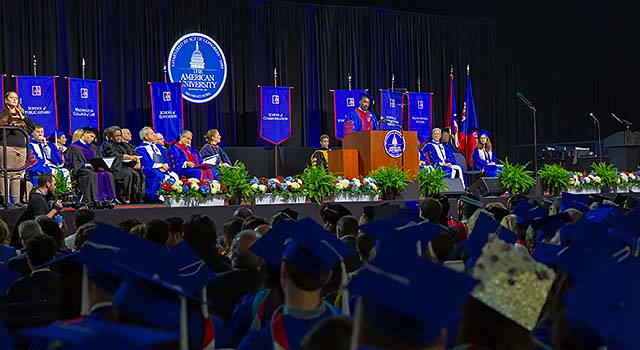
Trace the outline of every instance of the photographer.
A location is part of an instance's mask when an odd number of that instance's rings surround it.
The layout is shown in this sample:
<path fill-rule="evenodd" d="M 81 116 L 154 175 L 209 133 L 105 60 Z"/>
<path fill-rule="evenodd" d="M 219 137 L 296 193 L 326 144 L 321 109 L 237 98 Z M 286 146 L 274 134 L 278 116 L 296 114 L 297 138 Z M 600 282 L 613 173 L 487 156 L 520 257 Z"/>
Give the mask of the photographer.
<path fill-rule="evenodd" d="M 51 206 L 48 200 L 54 196 L 56 187 L 54 175 L 46 173 L 38 176 L 38 187 L 33 190 L 30 195 L 27 210 L 29 218 L 35 218 L 40 215 L 45 215 L 50 218 L 54 218 L 62 209 L 62 200 L 56 200 Z"/>

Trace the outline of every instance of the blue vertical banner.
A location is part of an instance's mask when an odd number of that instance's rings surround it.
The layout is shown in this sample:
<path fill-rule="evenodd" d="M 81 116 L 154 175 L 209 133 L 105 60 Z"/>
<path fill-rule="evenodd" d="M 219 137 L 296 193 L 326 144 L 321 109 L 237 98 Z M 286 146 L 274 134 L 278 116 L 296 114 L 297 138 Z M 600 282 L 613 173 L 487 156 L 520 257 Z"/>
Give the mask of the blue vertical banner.
<path fill-rule="evenodd" d="M 24 108 L 25 112 L 35 123 L 43 126 L 46 132 L 51 132 L 58 129 L 58 120 L 55 77 L 51 76 L 16 76 L 16 91 L 21 101 L 21 106 Z"/>
<path fill-rule="evenodd" d="M 180 82 L 150 82 L 150 92 L 152 115 L 152 127 L 154 131 L 162 134 L 166 140 L 176 140 L 179 134 L 183 131 L 184 127 L 182 85 Z"/>
<path fill-rule="evenodd" d="M 69 124 L 70 132 L 89 126 L 99 130 L 100 128 L 100 113 L 99 80 L 84 79 L 76 78 L 68 78 L 69 120 Z"/>
<path fill-rule="evenodd" d="M 346 115 L 355 109 L 359 107 L 359 96 L 367 91 L 363 89 L 361 90 L 333 90 L 334 98 L 334 116 L 335 138 L 341 140 L 344 138 L 344 123 Z"/>
<path fill-rule="evenodd" d="M 380 116 L 379 120 L 381 123 L 381 130 L 387 129 L 388 130 L 399 130 L 403 125 L 404 98 L 405 94 L 402 92 L 386 90 L 380 89 Z"/>
<path fill-rule="evenodd" d="M 279 145 L 291 137 L 291 87 L 260 86 L 260 137 L 265 140 L 275 145 Z"/>
<path fill-rule="evenodd" d="M 428 92 L 408 92 L 408 131 L 416 131 L 418 136 L 418 140 L 421 145 L 427 142 L 430 137 L 432 125 L 432 93 Z"/>

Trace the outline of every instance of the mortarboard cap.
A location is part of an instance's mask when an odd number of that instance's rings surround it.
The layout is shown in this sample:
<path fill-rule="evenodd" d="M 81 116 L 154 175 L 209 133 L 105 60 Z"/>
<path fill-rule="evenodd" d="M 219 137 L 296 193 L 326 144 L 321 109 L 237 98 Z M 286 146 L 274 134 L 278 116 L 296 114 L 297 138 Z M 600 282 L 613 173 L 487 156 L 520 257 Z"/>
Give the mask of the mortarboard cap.
<path fill-rule="evenodd" d="M 638 224 L 640 221 L 640 213 L 634 212 L 620 217 L 614 224 L 609 233 L 618 240 L 622 243 L 630 247 L 635 250 L 640 249 L 640 230 L 638 230 Z"/>
<path fill-rule="evenodd" d="M 544 265 L 535 261 L 528 256 L 517 252 L 513 246 L 499 239 L 492 235 L 485 246 L 473 269 L 473 277 L 481 281 L 472 293 L 473 297 L 522 327 L 530 331 L 535 327 L 550 289 L 555 278 L 555 272 Z"/>
<path fill-rule="evenodd" d="M 170 282 L 188 290 L 192 293 L 196 293 L 202 290 L 202 288 L 208 285 L 216 280 L 216 275 L 208 266 L 186 242 L 182 242 L 167 250 L 165 257 L 162 261 L 162 268 L 157 268 L 162 277 Z"/>
<path fill-rule="evenodd" d="M 589 211 L 590 207 L 589 195 L 579 194 L 574 194 L 566 192 L 562 192 L 562 200 L 560 208 L 560 211 L 564 211 L 570 208 L 573 208 L 583 212 Z"/>
<path fill-rule="evenodd" d="M 355 250 L 345 243 L 339 240 L 336 236 L 325 230 L 317 223 L 310 218 L 306 218 L 296 222 L 291 223 L 283 228 L 291 240 L 286 246 L 284 250 L 283 256 L 287 263 L 298 267 L 306 274 L 312 277 L 316 278 L 320 277 L 331 270 L 334 266 L 345 258 L 356 254 Z"/>
<path fill-rule="evenodd" d="M 361 269 L 347 287 L 353 293 L 362 297 L 361 305 L 367 318 L 393 339 L 418 346 L 427 345 L 440 335 L 441 329 L 452 315 L 458 312 L 469 297 L 469 292 L 478 283 L 468 275 L 457 272 L 425 259 L 403 254 L 380 254 Z M 438 281 L 439 287 L 433 288 L 434 281 Z"/>
<path fill-rule="evenodd" d="M 585 213 L 583 217 L 591 223 L 600 223 L 606 225 L 611 225 L 622 217 L 624 213 L 620 207 L 614 206 L 604 206 L 599 208 L 593 209 Z"/>
<path fill-rule="evenodd" d="M 363 214 L 367 219 L 367 221 L 372 221 L 374 216 L 373 217 L 373 212 L 374 206 L 364 206 L 363 209 Z"/>
<path fill-rule="evenodd" d="M 384 220 L 385 225 L 373 225 L 365 231 L 367 233 L 379 240 L 379 244 L 375 250 L 380 253 L 384 250 L 389 249 L 404 252 L 408 254 L 416 254 L 420 256 L 427 250 L 428 242 L 447 229 L 439 225 L 432 223 L 423 221 L 419 223 L 411 221 L 407 223 L 406 219 L 399 217 L 393 217 Z"/>
<path fill-rule="evenodd" d="M 359 226 L 360 231 L 367 233 L 374 232 L 380 232 L 393 231 L 397 228 L 408 224 L 411 222 L 421 222 L 422 220 L 419 216 L 410 211 L 408 212 L 402 212 L 395 215 L 390 216 L 370 222 L 366 224 Z"/>
<path fill-rule="evenodd" d="M 548 215 L 548 211 L 538 206 L 527 201 L 521 201 L 513 208 L 513 214 L 516 215 L 518 224 L 523 225 L 528 225 L 532 221 L 538 218 L 544 217 Z"/>
<path fill-rule="evenodd" d="M 328 222 L 335 226 L 341 217 L 348 215 L 351 215 L 351 211 L 344 206 L 340 204 L 327 203 L 322 205 L 320 214 L 324 222 Z"/>
<path fill-rule="evenodd" d="M 637 297 L 640 293 L 640 283 L 636 278 L 639 266 L 637 260 L 632 257 L 620 257 L 608 255 L 600 255 L 587 271 L 589 277 L 578 280 L 563 294 L 562 299 L 566 306 L 567 319 L 574 322 L 583 321 L 600 336 L 609 349 L 633 349 L 637 348 L 636 324 L 637 316 L 640 312 L 640 304 Z"/>
<path fill-rule="evenodd" d="M 488 240 L 490 234 L 495 234 L 501 239 L 512 244 L 517 240 L 517 235 L 513 232 L 498 223 L 485 213 L 480 213 L 473 229 L 467 240 L 460 243 L 458 245 L 469 257 L 475 261 L 481 256 L 484 247 Z"/>
<path fill-rule="evenodd" d="M 298 212 L 288 207 L 284 209 L 279 211 L 280 212 L 285 214 L 295 221 L 296 220 L 298 220 L 299 214 Z"/>
<path fill-rule="evenodd" d="M 464 205 L 468 205 L 482 209 L 483 207 L 484 209 L 484 203 L 478 199 L 479 198 L 475 196 L 470 194 L 463 194 L 459 199 L 463 204 L 464 207 Z"/>
<path fill-rule="evenodd" d="M 58 130 L 56 130 L 50 134 L 48 138 L 51 140 L 55 140 L 61 137 L 61 136 L 65 136 L 70 139 L 70 138 L 65 132 Z"/>
<path fill-rule="evenodd" d="M 53 323 L 53 324 L 46 326 L 27 329 L 20 332 L 21 335 L 32 339 L 55 340 L 60 341 L 67 347 L 71 346 L 75 349 L 93 349 L 97 350 L 122 349 L 142 349 L 158 344 L 177 340 L 180 335 L 176 332 L 172 332 L 137 326 L 104 321 L 96 319 L 83 319 L 82 321 L 76 322 Z"/>
<path fill-rule="evenodd" d="M 414 214 L 419 216 L 420 214 L 420 201 L 406 201 L 404 205 L 405 208 L 409 208 Z"/>
<path fill-rule="evenodd" d="M 360 92 L 359 99 L 362 99 L 364 97 L 368 98 L 371 102 L 372 104 L 374 100 L 374 99 L 372 95 L 366 92 L 362 92 L 361 94 Z"/>
<path fill-rule="evenodd" d="M 451 134 L 451 128 L 449 127 L 445 127 L 441 129 L 442 133 L 446 132 L 447 133 Z"/>
<path fill-rule="evenodd" d="M 544 216 L 533 220 L 530 224 L 535 231 L 536 229 L 536 241 L 540 241 L 546 238 L 549 239 L 553 238 L 558 230 L 562 228 L 565 224 L 571 221 L 571 217 L 568 213 L 564 212 L 559 214 L 550 216 Z"/>
<path fill-rule="evenodd" d="M 535 247 L 533 258 L 537 261 L 546 265 L 551 268 L 555 268 L 558 257 L 561 252 L 565 247 L 558 245 L 544 243 L 538 242 Z"/>
<path fill-rule="evenodd" d="M 491 136 L 491 133 L 488 131 L 483 129 L 479 129 L 481 130 L 478 130 L 477 136 L 478 138 L 484 135 L 484 136 L 489 137 Z"/>
<path fill-rule="evenodd" d="M 85 127 L 82 129 L 84 133 L 92 133 L 97 136 L 99 135 L 99 134 L 98 130 L 92 127 Z"/>
<path fill-rule="evenodd" d="M 283 229 L 283 227 L 291 224 L 293 222 L 279 221 L 269 230 L 268 234 L 264 235 L 257 240 L 249 249 L 267 263 L 277 270 L 281 270 L 282 258 L 286 241 L 289 237 Z"/>

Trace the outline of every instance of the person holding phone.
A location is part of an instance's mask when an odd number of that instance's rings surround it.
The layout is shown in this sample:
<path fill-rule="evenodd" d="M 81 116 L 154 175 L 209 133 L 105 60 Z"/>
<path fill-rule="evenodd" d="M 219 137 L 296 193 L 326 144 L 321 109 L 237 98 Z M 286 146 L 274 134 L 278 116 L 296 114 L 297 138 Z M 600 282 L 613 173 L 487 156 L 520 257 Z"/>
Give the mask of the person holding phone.
<path fill-rule="evenodd" d="M 27 210 L 29 218 L 34 219 L 40 215 L 45 215 L 52 219 L 62 211 L 62 200 L 58 199 L 50 204 L 49 200 L 54 199 L 56 187 L 55 178 L 51 173 L 43 173 L 38 178 L 38 187 L 33 189 L 30 195 Z"/>
<path fill-rule="evenodd" d="M 6 144 L 6 150 L 3 150 L 2 141 L 2 135 L 0 132 L 0 168 L 21 168 L 27 161 L 27 146 L 28 138 L 17 131 L 11 130 L 7 131 Z M 0 126 L 4 126 L 15 127 L 23 129 L 27 134 L 31 134 L 35 128 L 35 123 L 25 114 L 24 110 L 20 107 L 18 94 L 14 91 L 8 91 L 4 96 L 4 108 L 0 113 Z M 4 204 L 5 179 L 9 181 L 9 189 L 13 205 L 18 206 L 23 206 L 20 200 L 20 177 L 23 171 L 8 171 L 5 177 L 4 171 L 0 171 L 0 202 Z M 6 165 L 4 159 L 4 151 L 6 151 Z"/>

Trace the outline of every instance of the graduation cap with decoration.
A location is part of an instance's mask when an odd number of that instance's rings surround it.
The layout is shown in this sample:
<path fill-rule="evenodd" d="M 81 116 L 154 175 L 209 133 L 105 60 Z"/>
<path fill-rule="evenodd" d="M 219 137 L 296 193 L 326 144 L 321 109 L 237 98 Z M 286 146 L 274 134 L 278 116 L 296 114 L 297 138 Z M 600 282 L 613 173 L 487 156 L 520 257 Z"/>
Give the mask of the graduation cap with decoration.
<path fill-rule="evenodd" d="M 473 277 L 482 281 L 471 293 L 474 298 L 483 303 L 527 330 L 531 331 L 535 326 L 555 277 L 554 271 L 541 263 L 535 261 L 527 255 L 517 252 L 513 246 L 492 235 L 487 244 L 483 247 L 482 254 L 478 259 L 472 271 Z"/>
<path fill-rule="evenodd" d="M 478 282 L 466 274 L 457 272 L 425 259 L 399 252 L 390 252 L 386 254 L 381 254 L 364 266 L 346 287 L 353 293 L 361 298 L 358 308 L 362 308 L 366 318 L 393 339 L 416 346 L 428 345 L 440 336 L 442 327 L 446 325 L 448 320 L 460 310 L 469 297 L 469 293 Z M 438 281 L 438 288 L 434 288 L 434 281 Z"/>
<path fill-rule="evenodd" d="M 59 322 L 46 326 L 27 329 L 20 331 L 21 335 L 30 339 L 53 340 L 62 342 L 63 346 L 79 349 L 105 350 L 118 349 L 146 349 L 158 344 L 174 341 L 179 337 L 179 333 L 132 325 L 128 325 L 94 319 L 84 319 L 78 322 Z"/>

